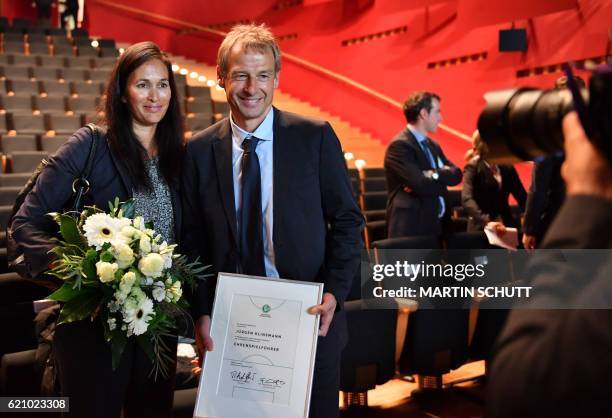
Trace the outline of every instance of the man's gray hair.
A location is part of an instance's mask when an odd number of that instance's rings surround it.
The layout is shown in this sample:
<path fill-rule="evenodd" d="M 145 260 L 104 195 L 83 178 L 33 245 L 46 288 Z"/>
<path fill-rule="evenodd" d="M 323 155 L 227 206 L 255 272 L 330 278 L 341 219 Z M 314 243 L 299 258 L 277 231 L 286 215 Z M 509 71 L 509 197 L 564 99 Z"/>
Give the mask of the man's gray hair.
<path fill-rule="evenodd" d="M 247 25 L 240 25 L 234 26 L 224 39 L 218 50 L 217 64 L 219 69 L 219 76 L 224 79 L 228 74 L 229 57 L 232 49 L 235 45 L 240 44 L 246 50 L 252 50 L 263 53 L 269 50 L 273 53 L 275 68 L 275 75 L 281 70 L 281 53 L 275 38 L 269 28 L 264 24 L 257 25 L 253 24 Z"/>

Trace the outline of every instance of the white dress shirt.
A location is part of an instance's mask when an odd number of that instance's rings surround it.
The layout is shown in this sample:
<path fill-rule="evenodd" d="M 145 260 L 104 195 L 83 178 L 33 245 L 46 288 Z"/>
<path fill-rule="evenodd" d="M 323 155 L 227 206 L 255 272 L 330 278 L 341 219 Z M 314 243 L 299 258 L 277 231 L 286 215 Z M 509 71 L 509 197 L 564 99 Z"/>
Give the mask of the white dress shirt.
<path fill-rule="evenodd" d="M 255 131 L 251 133 L 244 130 L 234 123 L 231 114 L 230 119 L 232 134 L 232 159 L 234 194 L 236 213 L 237 231 L 239 236 L 241 227 L 240 223 L 242 203 L 242 190 L 241 186 L 242 168 L 241 162 L 243 154 L 242 143 L 245 138 L 253 136 L 260 140 L 255 151 L 258 157 L 260 166 L 261 180 L 262 224 L 263 229 L 262 234 L 264 250 L 264 261 L 267 277 L 279 277 L 275 264 L 275 258 L 273 242 L 273 130 L 274 113 L 271 108 L 264 120 Z"/>

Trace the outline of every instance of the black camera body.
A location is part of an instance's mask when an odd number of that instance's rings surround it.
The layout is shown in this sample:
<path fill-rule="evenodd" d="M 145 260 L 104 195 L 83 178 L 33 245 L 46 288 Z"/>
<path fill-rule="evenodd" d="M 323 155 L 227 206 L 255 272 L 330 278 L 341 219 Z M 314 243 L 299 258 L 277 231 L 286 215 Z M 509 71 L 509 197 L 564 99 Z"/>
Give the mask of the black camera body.
<path fill-rule="evenodd" d="M 522 88 L 493 91 L 485 94 L 486 106 L 479 116 L 478 127 L 482 139 L 488 146 L 487 160 L 496 163 L 513 163 L 519 161 L 532 160 L 539 156 L 563 152 L 563 140 L 562 121 L 564 116 L 572 110 L 576 110 L 587 135 L 596 148 L 612 163 L 612 66 L 606 65 L 594 71 L 589 82 L 589 90 L 578 88 L 574 82 L 568 83 L 569 89 L 559 89 L 545 90 L 530 88 Z M 573 75 L 568 70 L 568 79 L 573 80 Z"/>

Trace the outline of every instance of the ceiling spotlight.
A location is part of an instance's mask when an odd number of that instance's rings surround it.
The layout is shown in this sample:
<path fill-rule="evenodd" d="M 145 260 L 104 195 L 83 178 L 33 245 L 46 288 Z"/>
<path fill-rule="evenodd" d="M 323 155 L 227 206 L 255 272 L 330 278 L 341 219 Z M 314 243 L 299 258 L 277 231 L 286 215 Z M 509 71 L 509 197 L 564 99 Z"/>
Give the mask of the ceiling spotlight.
<path fill-rule="evenodd" d="M 190 77 L 194 79 L 198 78 L 199 74 L 197 72 L 193 71 L 190 73 Z"/>
<path fill-rule="evenodd" d="M 122 54 L 126 51 L 125 50 L 124 48 L 119 48 L 119 50 L 118 50 L 120 54 Z"/>
<path fill-rule="evenodd" d="M 172 64 L 172 71 L 174 72 L 178 72 L 180 70 L 180 66 L 176 64 Z"/>
<path fill-rule="evenodd" d="M 354 154 L 351 152 L 346 152 L 344 155 L 345 160 L 349 161 L 354 159 Z"/>
<path fill-rule="evenodd" d="M 94 40 L 91 42 L 91 46 L 97 48 L 99 46 L 99 42 L 96 40 Z"/>
<path fill-rule="evenodd" d="M 206 82 L 207 86 L 212 87 L 216 84 L 214 80 L 209 80 Z"/>
<path fill-rule="evenodd" d="M 179 73 L 182 75 L 186 75 L 188 74 L 188 70 L 185 68 L 181 68 L 183 69 L 180 69 Z"/>
<path fill-rule="evenodd" d="M 357 169 L 360 170 L 364 167 L 366 166 L 366 161 L 361 159 L 357 159 L 359 160 L 355 160 L 354 164 Z"/>
<path fill-rule="evenodd" d="M 207 78 L 206 76 L 202 75 L 201 74 L 198 78 L 198 81 L 202 82 L 206 82 Z"/>

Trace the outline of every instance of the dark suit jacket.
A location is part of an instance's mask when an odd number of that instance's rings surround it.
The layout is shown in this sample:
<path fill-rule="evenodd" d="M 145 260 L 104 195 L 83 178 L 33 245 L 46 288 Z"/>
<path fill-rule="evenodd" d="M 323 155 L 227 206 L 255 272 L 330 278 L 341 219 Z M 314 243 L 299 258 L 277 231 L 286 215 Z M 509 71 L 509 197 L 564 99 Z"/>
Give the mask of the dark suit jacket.
<path fill-rule="evenodd" d="M 329 124 L 274 109 L 273 142 L 273 237 L 276 267 L 281 278 L 325 283 L 324 291 L 332 293 L 341 307 L 349 291 L 360 260 L 362 217 L 355 202 L 339 142 Z M 183 173 L 184 225 L 182 246 L 192 258 L 199 256 L 205 264 L 212 264 L 213 272 L 239 272 L 239 256 L 232 168 L 232 137 L 230 121 L 226 118 L 194 136 L 188 144 Z M 212 277 L 199 287 L 193 301 L 195 317 L 211 313 L 217 277 Z"/>
<path fill-rule="evenodd" d="M 23 249 L 27 269 L 32 277 L 36 277 L 47 269 L 54 256 L 48 253 L 55 245 L 51 240 L 57 230 L 56 223 L 46 214 L 63 210 L 72 197 L 72 181 L 81 174 L 86 163 L 91 143 L 90 131 L 86 128 L 81 128 L 49 159 L 48 164 L 39 176 L 35 185 L 16 214 L 13 223 L 13 237 Z M 114 157 L 102 132 L 97 146 L 92 170 L 89 180 L 91 187 L 84 200 L 85 205 L 94 205 L 103 210 L 108 210 L 108 201 L 113 202 L 117 196 L 122 202 L 132 197 L 133 183 Z M 181 201 L 179 195 L 179 181 L 175 181 L 170 186 L 174 211 L 176 236 L 179 236 L 181 220 Z"/>
<path fill-rule="evenodd" d="M 439 158 L 447 168 L 438 169 L 439 178 L 435 180 L 425 175 L 424 171 L 432 169 L 430 163 L 414 136 L 407 127 L 395 137 L 387 148 L 384 162 L 386 173 L 388 189 L 387 218 L 388 238 L 418 235 L 439 235 L 442 231 L 442 226 L 438 214 L 438 196 L 446 197 L 447 187 L 458 184 L 462 177 L 460 169 L 447 159 L 439 145 L 431 139 L 427 139 L 434 158 Z M 410 191 L 404 189 L 409 187 Z"/>
<path fill-rule="evenodd" d="M 501 188 L 483 159 L 475 158 L 464 167 L 464 182 L 462 192 L 462 204 L 471 220 L 471 224 L 474 229 L 482 230 L 489 221 L 501 219 L 506 226 L 519 227 L 519 223 L 512 216 L 508 200 L 509 195 L 512 194 L 523 211 L 525 207 L 526 192 L 513 166 L 499 165 L 499 171 L 502 179 Z"/>
<path fill-rule="evenodd" d="M 535 236 L 538 246 L 553 220 L 562 204 L 565 197 L 565 184 L 561 176 L 561 167 L 564 161 L 563 157 L 554 156 L 547 156 L 534 164 L 531 182 L 525 210 L 523 227 L 524 233 Z"/>
<path fill-rule="evenodd" d="M 570 265 L 565 258 L 555 258 L 556 251 L 536 254 L 530 268 L 528 278 L 534 280 L 529 284 L 540 289 L 519 309 L 512 311 L 498 341 L 488 380 L 488 417 L 607 417 L 612 414 L 612 399 L 608 385 L 593 382 L 605 382 L 612 372 L 612 357 L 610 351 L 612 344 L 612 309 L 569 309 L 547 310 L 541 307 L 554 306 L 609 306 L 612 299 L 612 263 L 607 253 L 590 253 L 582 268 L 577 269 L 575 261 Z M 574 196 L 566 200 L 545 238 L 542 248 L 555 249 L 587 249 L 612 248 L 612 204 L 609 200 L 588 196 Z"/>

